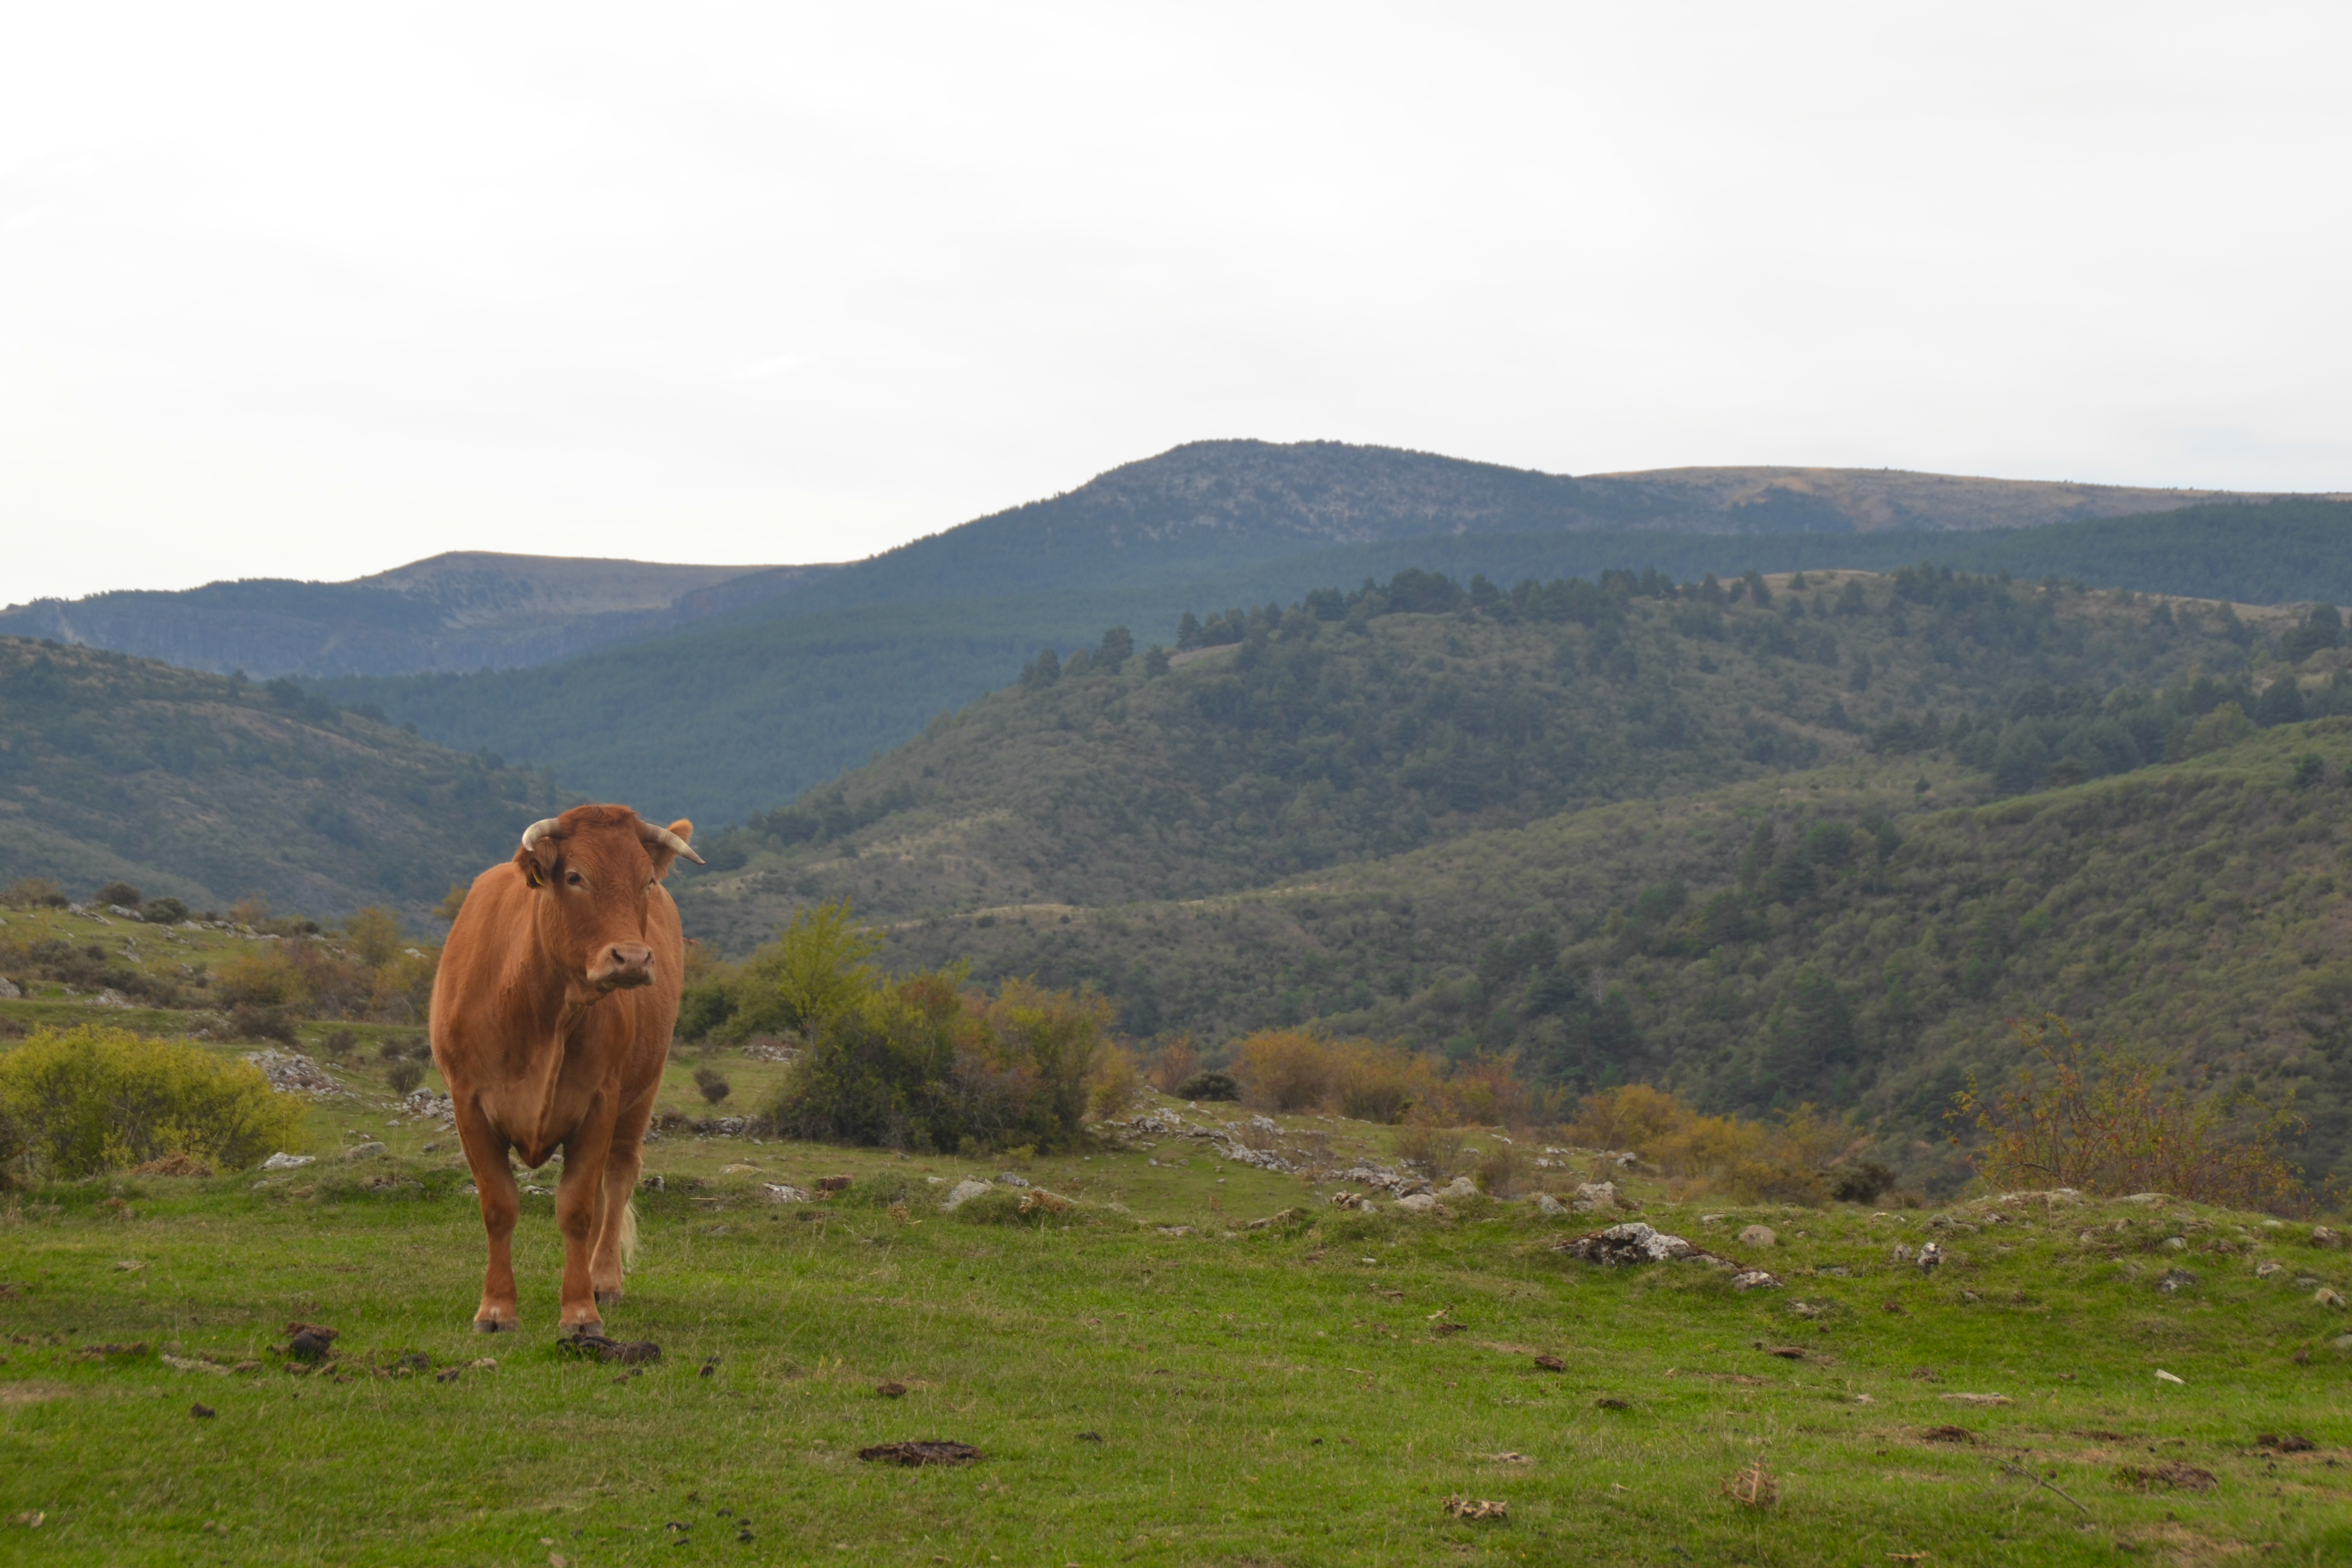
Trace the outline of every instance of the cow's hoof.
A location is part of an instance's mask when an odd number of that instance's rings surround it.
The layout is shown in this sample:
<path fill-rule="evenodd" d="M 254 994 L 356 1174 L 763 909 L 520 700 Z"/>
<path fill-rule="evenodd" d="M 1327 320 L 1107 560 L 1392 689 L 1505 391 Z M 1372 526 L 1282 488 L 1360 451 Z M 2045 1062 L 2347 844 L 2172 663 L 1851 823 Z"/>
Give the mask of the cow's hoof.
<path fill-rule="evenodd" d="M 503 1331 L 516 1331 L 520 1325 L 514 1321 L 490 1318 L 478 1318 L 474 1322 L 473 1326 L 476 1332 L 492 1334 Z"/>
<path fill-rule="evenodd" d="M 604 1327 L 600 1319 L 564 1324 L 560 1331 L 562 1336 L 574 1339 L 603 1336 Z"/>
<path fill-rule="evenodd" d="M 594 1299 L 599 1307 L 610 1306 L 618 1303 L 623 1298 L 623 1290 L 618 1288 L 607 1289 L 599 1289 L 594 1293 Z"/>

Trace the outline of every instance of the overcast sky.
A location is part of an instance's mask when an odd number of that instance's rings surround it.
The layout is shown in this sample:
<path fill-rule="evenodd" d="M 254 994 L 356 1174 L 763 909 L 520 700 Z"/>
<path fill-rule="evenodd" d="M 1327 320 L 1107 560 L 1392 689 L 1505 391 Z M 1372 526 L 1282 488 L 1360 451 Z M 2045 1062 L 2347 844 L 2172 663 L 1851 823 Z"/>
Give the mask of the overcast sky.
<path fill-rule="evenodd" d="M 0 38 L 0 601 L 261 574 L 341 579 L 453 548 L 740 563 L 853 559 L 1196 437 L 1328 438 L 1414 447 L 1560 472 L 1760 461 L 2269 489 L 2352 489 L 2352 326 L 2346 289 L 2348 9 L 2341 5 L 1186 5 L 262 6 L 16 5 Z"/>

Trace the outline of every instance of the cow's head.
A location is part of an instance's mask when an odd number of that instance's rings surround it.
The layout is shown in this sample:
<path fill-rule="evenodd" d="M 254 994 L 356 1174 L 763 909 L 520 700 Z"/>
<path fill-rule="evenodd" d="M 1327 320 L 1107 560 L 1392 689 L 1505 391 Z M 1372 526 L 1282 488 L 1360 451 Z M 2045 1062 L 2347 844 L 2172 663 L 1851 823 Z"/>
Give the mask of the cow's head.
<path fill-rule="evenodd" d="M 534 823 L 524 834 L 514 862 L 539 898 L 536 921 L 541 938 L 572 984 L 598 993 L 645 985 L 653 980 L 654 953 L 645 936 L 650 894 L 679 856 L 703 863 L 688 844 L 693 824 L 682 818 L 666 829 L 643 821 L 628 806 L 581 805 L 555 817 Z"/>

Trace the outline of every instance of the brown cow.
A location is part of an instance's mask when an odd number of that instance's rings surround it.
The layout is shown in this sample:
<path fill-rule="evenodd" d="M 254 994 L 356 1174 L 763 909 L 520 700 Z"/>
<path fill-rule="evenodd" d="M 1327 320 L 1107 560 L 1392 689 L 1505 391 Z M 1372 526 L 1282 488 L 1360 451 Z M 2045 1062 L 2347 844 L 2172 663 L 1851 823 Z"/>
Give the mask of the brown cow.
<path fill-rule="evenodd" d="M 702 863 L 688 845 L 689 820 L 657 828 L 624 805 L 581 805 L 526 829 L 516 857 L 477 878 L 453 925 L 439 964 L 429 1015 L 433 1057 L 449 1089 L 458 1131 L 478 1185 L 488 1245 L 488 1264 L 474 1326 L 483 1332 L 520 1327 L 510 1244 L 520 1201 L 509 1150 L 536 1170 L 560 1147 L 564 1156 L 555 1210 L 565 1245 L 560 1327 L 574 1334 L 601 1331 L 599 1304 L 617 1300 L 635 1231 L 631 1198 L 681 995 L 684 946 L 677 909 L 660 884 L 677 855 Z"/>

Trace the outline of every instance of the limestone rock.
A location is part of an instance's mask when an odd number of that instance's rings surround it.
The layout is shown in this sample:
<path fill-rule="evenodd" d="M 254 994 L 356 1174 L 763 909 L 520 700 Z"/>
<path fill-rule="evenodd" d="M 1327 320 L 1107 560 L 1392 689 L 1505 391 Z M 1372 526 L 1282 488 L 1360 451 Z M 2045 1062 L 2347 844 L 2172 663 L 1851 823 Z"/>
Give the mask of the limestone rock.
<path fill-rule="evenodd" d="M 1585 1260 L 1607 1266 L 1681 1260 L 1706 1256 L 1705 1252 L 1681 1237 L 1658 1232 L 1646 1224 L 1633 1222 L 1615 1226 L 1562 1244 L 1559 1248 Z"/>
<path fill-rule="evenodd" d="M 1437 1190 L 1437 1198 L 1462 1200 L 1479 1196 L 1479 1192 L 1474 1181 L 1466 1175 L 1456 1177 L 1444 1188 Z"/>
<path fill-rule="evenodd" d="M 387 1152 L 387 1146 L 383 1142 L 370 1141 L 356 1145 L 345 1151 L 342 1157 L 346 1162 L 356 1162 L 381 1156 Z"/>
<path fill-rule="evenodd" d="M 992 1190 L 989 1184 L 971 1179 L 965 1179 L 956 1184 L 942 1202 L 942 1210 L 953 1210 L 968 1200 L 984 1194 Z"/>
<path fill-rule="evenodd" d="M 1549 1216 L 1555 1216 L 1570 1212 L 1568 1205 L 1562 1204 L 1549 1194 L 1538 1194 L 1534 1204 L 1538 1212 Z"/>
<path fill-rule="evenodd" d="M 1767 1271 L 1750 1269 L 1735 1274 L 1731 1282 L 1736 1289 L 1743 1292 L 1756 1289 L 1769 1289 L 1780 1288 L 1781 1283 L 1776 1277 Z"/>
<path fill-rule="evenodd" d="M 1436 1195 L 1427 1191 L 1409 1194 L 1397 1200 L 1395 1207 L 1408 1213 L 1427 1215 L 1434 1212 L 1440 1207 Z"/>
<path fill-rule="evenodd" d="M 1745 1246 L 1768 1248 L 1776 1246 L 1777 1235 L 1768 1226 L 1759 1224 L 1748 1226 L 1738 1233 L 1738 1241 Z"/>

